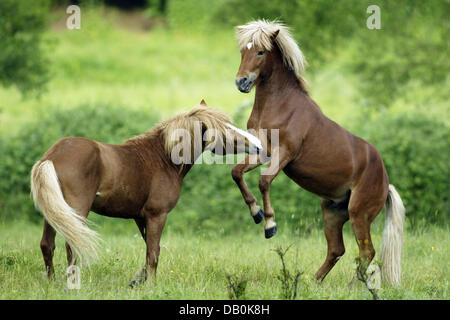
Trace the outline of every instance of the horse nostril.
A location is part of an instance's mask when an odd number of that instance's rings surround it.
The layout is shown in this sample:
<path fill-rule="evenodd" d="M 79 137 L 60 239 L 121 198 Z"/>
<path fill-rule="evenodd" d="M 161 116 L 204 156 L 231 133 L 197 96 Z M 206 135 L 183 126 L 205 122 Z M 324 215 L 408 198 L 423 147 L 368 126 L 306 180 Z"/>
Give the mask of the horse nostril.
<path fill-rule="evenodd" d="M 236 78 L 235 81 L 238 88 L 241 92 L 247 92 L 246 89 L 248 87 L 249 83 L 249 78 L 247 77 L 242 77 L 240 78 Z"/>
<path fill-rule="evenodd" d="M 248 78 L 247 77 L 243 77 L 241 78 L 237 78 L 235 81 L 237 86 L 241 87 L 245 85 L 247 82 Z"/>

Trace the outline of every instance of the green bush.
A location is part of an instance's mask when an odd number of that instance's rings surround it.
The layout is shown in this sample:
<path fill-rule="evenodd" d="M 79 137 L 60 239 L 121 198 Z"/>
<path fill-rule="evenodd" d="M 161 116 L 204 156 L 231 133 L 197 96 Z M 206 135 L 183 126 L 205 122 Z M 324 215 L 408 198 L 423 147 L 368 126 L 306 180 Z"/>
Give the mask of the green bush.
<path fill-rule="evenodd" d="M 445 82 L 448 76 L 450 68 L 450 63 L 446 53 L 448 49 L 448 43 L 446 39 L 450 30 L 448 15 L 450 8 L 450 2 L 435 0 L 425 2 L 416 0 L 412 1 L 374 1 L 379 5 L 381 13 L 381 30 L 370 30 L 366 28 L 359 28 L 357 37 L 350 40 L 356 45 L 346 64 L 350 70 L 361 76 L 360 88 L 369 105 L 377 107 L 390 107 L 393 100 L 403 95 L 405 91 L 411 90 L 407 85 L 412 82 L 427 85 L 432 85 Z"/>
<path fill-rule="evenodd" d="M 3 0 L 0 3 L 0 83 L 6 86 L 15 85 L 22 93 L 27 94 L 34 91 L 40 92 L 48 81 L 48 69 L 49 61 L 44 51 L 42 44 L 42 35 L 47 26 L 49 14 L 48 12 L 49 0 L 27 1 Z"/>
<path fill-rule="evenodd" d="M 108 143 L 120 143 L 132 136 L 140 134 L 151 128 L 157 120 L 157 116 L 141 112 L 129 111 L 124 107 L 114 107 L 107 105 L 92 106 L 88 105 L 83 105 L 77 108 L 70 110 L 49 109 L 43 118 L 24 126 L 15 137 L 3 136 L 0 141 L 0 154 L 2 154 L 2 161 L 0 165 L 0 219 L 18 218 L 22 215 L 27 215 L 35 221 L 40 219 L 33 207 L 29 194 L 30 190 L 29 185 L 31 168 L 54 143 L 61 138 L 68 136 L 74 136 L 85 137 Z"/>

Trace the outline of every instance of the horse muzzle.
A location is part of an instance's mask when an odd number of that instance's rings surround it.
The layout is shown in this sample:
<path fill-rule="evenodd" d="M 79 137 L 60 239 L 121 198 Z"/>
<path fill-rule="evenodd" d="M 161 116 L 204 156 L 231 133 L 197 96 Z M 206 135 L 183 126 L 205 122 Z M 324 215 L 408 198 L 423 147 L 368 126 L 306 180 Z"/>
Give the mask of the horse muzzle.
<path fill-rule="evenodd" d="M 254 81 L 247 77 L 241 77 L 235 79 L 236 87 L 237 85 L 238 90 L 244 93 L 249 93 L 252 88 Z"/>

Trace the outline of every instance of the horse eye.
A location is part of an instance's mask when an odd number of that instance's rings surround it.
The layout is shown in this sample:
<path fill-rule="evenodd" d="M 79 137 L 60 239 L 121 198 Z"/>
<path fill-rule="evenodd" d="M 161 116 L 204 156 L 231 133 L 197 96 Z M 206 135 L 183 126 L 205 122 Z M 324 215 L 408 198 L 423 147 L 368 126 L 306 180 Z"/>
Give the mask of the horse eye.
<path fill-rule="evenodd" d="M 262 56 L 264 53 L 264 51 L 260 51 L 256 54 L 259 56 Z"/>

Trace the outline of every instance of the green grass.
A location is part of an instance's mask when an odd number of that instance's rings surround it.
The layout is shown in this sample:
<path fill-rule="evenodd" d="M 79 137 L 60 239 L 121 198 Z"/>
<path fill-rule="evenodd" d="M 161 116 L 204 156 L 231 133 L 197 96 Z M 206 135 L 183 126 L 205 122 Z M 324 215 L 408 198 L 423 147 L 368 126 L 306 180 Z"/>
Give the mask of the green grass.
<path fill-rule="evenodd" d="M 172 233 L 169 227 L 163 234 L 157 280 L 157 284 L 147 283 L 135 289 L 128 288 L 129 281 L 144 263 L 145 246 L 132 221 L 115 220 L 114 224 L 98 229 L 105 242 L 100 253 L 100 259 L 88 269 L 83 267 L 81 290 L 67 290 L 66 280 L 63 276 L 66 268 L 64 241 L 57 235 L 57 247 L 54 260 L 56 273 L 55 281 L 48 281 L 44 274 L 44 265 L 39 246 L 42 227 L 21 222 L 0 225 L 0 299 L 228 299 L 226 274 L 243 275 L 248 279 L 246 299 L 280 299 L 281 286 L 277 277 L 281 269 L 281 263 L 273 249 L 280 245 L 284 247 L 293 244 L 286 257 L 288 267 L 292 272 L 297 268 L 304 272 L 299 281 L 298 299 L 371 299 L 369 292 L 362 286 L 350 287 L 349 283 L 354 275 L 357 246 L 347 224 L 345 233 L 346 253 L 321 285 L 314 280 L 314 274 L 323 261 L 326 251 L 326 242 L 322 231 L 314 231 L 308 235 L 291 235 L 282 230 L 271 240 L 265 240 L 259 227 L 255 226 L 255 232 L 225 237 Z M 422 233 L 406 233 L 403 255 L 403 271 L 402 286 L 398 288 L 383 286 L 378 295 L 383 299 L 449 299 L 449 265 L 448 230 L 434 228 Z M 376 249 L 380 248 L 380 235 L 376 234 L 373 239 Z M 127 226 L 126 231 L 115 232 L 115 226 Z"/>

